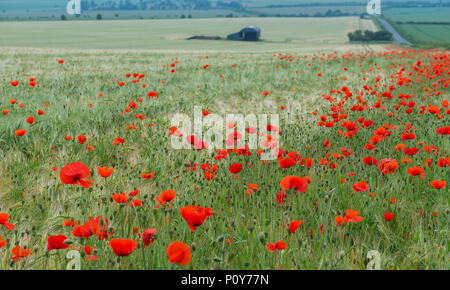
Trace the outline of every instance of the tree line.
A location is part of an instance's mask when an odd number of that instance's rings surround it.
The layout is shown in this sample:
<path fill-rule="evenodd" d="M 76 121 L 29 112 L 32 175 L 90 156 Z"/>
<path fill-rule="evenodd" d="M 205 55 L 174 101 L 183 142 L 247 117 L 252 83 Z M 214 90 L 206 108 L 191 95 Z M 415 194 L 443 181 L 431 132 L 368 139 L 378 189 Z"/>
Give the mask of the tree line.
<path fill-rule="evenodd" d="M 197 10 L 220 9 L 242 9 L 243 7 L 241 0 L 237 0 L 229 2 L 220 1 L 214 2 L 207 0 L 140 0 L 136 1 L 126 0 L 114 0 L 100 1 L 102 2 L 91 0 L 81 0 L 81 10 Z"/>
<path fill-rule="evenodd" d="M 356 30 L 356 31 L 348 33 L 349 40 L 352 41 L 365 41 L 363 42 L 372 41 L 392 41 L 392 33 L 391 33 L 387 31 L 378 31 L 374 32 L 369 30 L 365 30 L 364 32 L 360 30 Z"/>

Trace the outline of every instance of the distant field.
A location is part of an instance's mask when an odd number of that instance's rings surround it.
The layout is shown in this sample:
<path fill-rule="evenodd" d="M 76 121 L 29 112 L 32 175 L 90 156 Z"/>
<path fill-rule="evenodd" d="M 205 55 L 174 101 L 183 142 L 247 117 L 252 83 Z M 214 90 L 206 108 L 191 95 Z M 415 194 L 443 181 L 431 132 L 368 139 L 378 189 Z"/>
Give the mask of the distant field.
<path fill-rule="evenodd" d="M 0 9 L 16 10 L 35 9 L 62 8 L 64 8 L 69 0 L 4 0 L 0 0 Z M 275 0 L 246 0 L 242 1 L 245 6 L 256 7 L 271 5 L 286 5 L 309 4 L 316 4 L 337 3 L 350 2 L 354 3 L 367 4 L 367 0 L 353 0 L 349 1 L 343 0 Z M 106 0 L 96 0 L 94 1 L 99 3 L 106 2 Z M 131 2 L 135 3 L 139 2 L 136 0 L 131 0 Z"/>
<path fill-rule="evenodd" d="M 433 24 L 433 22 L 450 22 L 449 18 L 450 12 L 450 7 L 439 7 L 433 8 L 399 8 L 387 9 L 383 14 L 391 23 L 401 35 L 413 43 L 434 46 L 432 45 L 445 46 L 450 45 L 450 25 L 446 24 Z M 430 22 L 426 24 L 422 22 Z M 414 23 L 407 23 L 409 22 L 416 22 Z"/>
<path fill-rule="evenodd" d="M 36 22 L 5 22 L 1 24 L 0 45 L 8 47 L 65 48 L 96 49 L 121 49 L 166 50 L 171 49 L 184 50 L 204 50 L 207 46 L 209 50 L 230 51 L 263 51 L 293 49 L 301 48 L 314 50 L 327 48 L 333 49 L 337 46 L 348 45 L 347 32 L 362 28 L 376 30 L 375 26 L 371 20 L 362 20 L 357 17 L 339 17 L 335 18 L 241 18 L 234 19 L 222 18 L 211 19 L 157 20 L 128 20 L 84 21 L 48 22 L 44 21 Z M 224 40 L 216 41 L 186 40 L 189 36 L 198 35 L 206 35 L 226 37 L 230 33 L 235 32 L 248 25 L 258 25 L 262 30 L 262 41 L 256 43 L 228 41 Z"/>
<path fill-rule="evenodd" d="M 359 14 L 365 12 L 368 0 L 319 0 L 315 1 L 311 0 L 244 0 L 242 2 L 244 9 L 233 9 L 235 10 L 214 8 L 209 10 L 184 10 L 181 5 L 179 10 L 156 10 L 152 9 L 144 10 L 88 10 L 82 11 L 82 15 L 80 19 L 91 19 L 95 18 L 97 14 L 102 14 L 104 19 L 118 19 L 179 18 L 183 15 L 195 18 L 211 18 L 224 16 L 232 13 L 234 17 L 252 17 L 262 15 L 270 16 L 308 14 L 310 17 L 317 13 L 323 14 L 329 10 L 339 10 L 343 13 Z M 76 18 L 66 14 L 66 5 L 69 0 L 0 0 L 0 20 L 57 20 L 64 14 L 70 18 Z M 435 14 L 439 18 L 447 18 L 449 6 L 442 9 L 436 7 L 420 8 L 409 7 L 401 8 L 389 8 L 403 2 L 411 2 L 407 0 L 393 1 L 383 1 L 383 14 L 394 16 L 392 17 L 409 18 L 411 14 L 414 18 L 427 19 L 435 19 Z M 100 4 L 108 1 L 100 0 L 95 0 L 95 3 Z M 184 0 L 174 0 L 173 3 L 182 3 Z M 130 3 L 138 3 L 138 0 L 131 0 Z M 442 3 L 450 3 L 450 0 L 443 0 Z M 409 5 L 415 5 L 413 0 Z M 429 3 L 436 3 L 436 1 L 429 1 Z"/>
<path fill-rule="evenodd" d="M 384 16 L 395 21 L 413 21 L 417 22 L 426 21 L 432 21 L 436 22 L 449 21 L 450 7 L 425 7 L 423 8 L 390 8 L 383 11 L 382 12 Z"/>
<path fill-rule="evenodd" d="M 339 3 L 340 4 L 357 4 L 366 5 L 370 0 L 242 0 L 243 3 L 248 6 L 253 6 L 258 7 L 270 5 L 289 5 L 310 4 L 314 4 L 319 5 Z M 384 0 L 384 5 L 394 2 L 415 2 L 410 0 Z M 427 1 L 432 3 L 436 3 L 437 1 L 430 0 L 432 1 Z M 443 3 L 448 2 L 450 0 L 442 0 Z"/>
<path fill-rule="evenodd" d="M 246 10 L 249 12 L 253 12 L 259 14 L 275 15 L 278 14 L 286 15 L 291 14 L 308 14 L 310 17 L 317 13 L 325 13 L 329 10 L 336 11 L 334 10 L 339 10 L 343 13 L 355 13 L 360 14 L 366 11 L 366 6 L 360 5 L 362 6 L 310 6 L 302 7 L 304 6 L 294 7 L 290 7 L 260 8 L 262 7 L 254 8 L 250 8 Z"/>
<path fill-rule="evenodd" d="M 397 24 L 397 28 L 400 34 L 414 42 L 422 44 L 439 45 L 450 45 L 450 25 L 443 25 L 435 24 L 437 25 L 423 24 Z"/>
<path fill-rule="evenodd" d="M 318 13 L 324 14 L 329 10 L 335 11 L 338 10 L 342 13 L 355 14 L 360 14 L 366 11 L 366 6 L 302 6 L 300 7 L 279 7 L 275 8 L 259 7 L 250 7 L 244 10 L 211 9 L 209 10 L 122 10 L 91 10 L 83 11 L 80 17 L 71 16 L 67 14 L 64 7 L 50 8 L 46 9 L 16 10 L 8 10 L 2 11 L 0 8 L 0 20 L 6 21 L 17 20 L 60 20 L 61 15 L 65 15 L 69 20 L 73 19 L 82 20 L 96 19 L 97 14 L 101 14 L 103 19 L 156 19 L 179 18 L 185 18 L 189 17 L 196 18 L 209 18 L 224 17 L 232 15 L 234 17 L 257 17 L 263 15 L 270 17 L 273 16 L 280 16 L 306 14 L 309 16 L 313 16 Z"/>
<path fill-rule="evenodd" d="M 70 19 L 96 19 L 97 14 L 101 14 L 103 19 L 150 19 L 157 18 L 161 19 L 168 18 L 180 18 L 183 14 L 186 18 L 189 15 L 194 18 L 208 18 L 223 17 L 231 13 L 235 16 L 243 17 L 247 15 L 243 13 L 224 9 L 218 10 L 213 9 L 209 10 L 122 10 L 118 11 L 114 10 L 93 10 L 83 11 L 81 17 L 78 17 L 67 15 L 65 8 L 58 7 L 60 8 L 40 9 L 36 9 L 27 11 L 23 10 L 15 10 L 2 12 L 0 9 L 0 20 L 60 20 L 61 15 L 66 15 L 70 21 Z"/>

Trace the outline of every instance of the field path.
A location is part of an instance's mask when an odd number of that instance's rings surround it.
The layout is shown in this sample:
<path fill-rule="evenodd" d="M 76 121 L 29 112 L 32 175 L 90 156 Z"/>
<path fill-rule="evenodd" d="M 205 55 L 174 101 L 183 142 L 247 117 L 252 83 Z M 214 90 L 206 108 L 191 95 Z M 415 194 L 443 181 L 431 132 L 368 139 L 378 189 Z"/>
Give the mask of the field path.
<path fill-rule="evenodd" d="M 395 41 L 399 43 L 411 44 L 411 43 L 402 37 L 387 21 L 377 16 L 377 18 L 387 31 L 391 32 L 393 35 Z"/>

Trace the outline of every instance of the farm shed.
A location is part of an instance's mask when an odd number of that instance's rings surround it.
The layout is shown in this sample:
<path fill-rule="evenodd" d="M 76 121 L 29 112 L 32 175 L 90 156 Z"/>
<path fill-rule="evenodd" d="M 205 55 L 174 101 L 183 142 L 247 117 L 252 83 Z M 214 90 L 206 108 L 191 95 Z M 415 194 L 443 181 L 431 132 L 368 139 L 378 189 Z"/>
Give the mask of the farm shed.
<path fill-rule="evenodd" d="M 255 26 L 249 26 L 244 28 L 241 31 L 231 34 L 228 35 L 227 38 L 229 40 L 252 41 L 258 41 L 260 38 L 261 29 Z"/>

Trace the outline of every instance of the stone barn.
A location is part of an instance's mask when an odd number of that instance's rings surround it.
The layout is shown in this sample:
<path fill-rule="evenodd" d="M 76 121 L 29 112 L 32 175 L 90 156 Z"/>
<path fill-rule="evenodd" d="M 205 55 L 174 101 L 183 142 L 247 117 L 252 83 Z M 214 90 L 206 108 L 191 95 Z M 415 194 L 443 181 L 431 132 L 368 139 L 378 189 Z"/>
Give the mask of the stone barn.
<path fill-rule="evenodd" d="M 241 31 L 231 34 L 228 35 L 227 38 L 229 40 L 252 41 L 257 41 L 260 39 L 261 29 L 255 26 L 249 26 L 244 28 Z"/>

